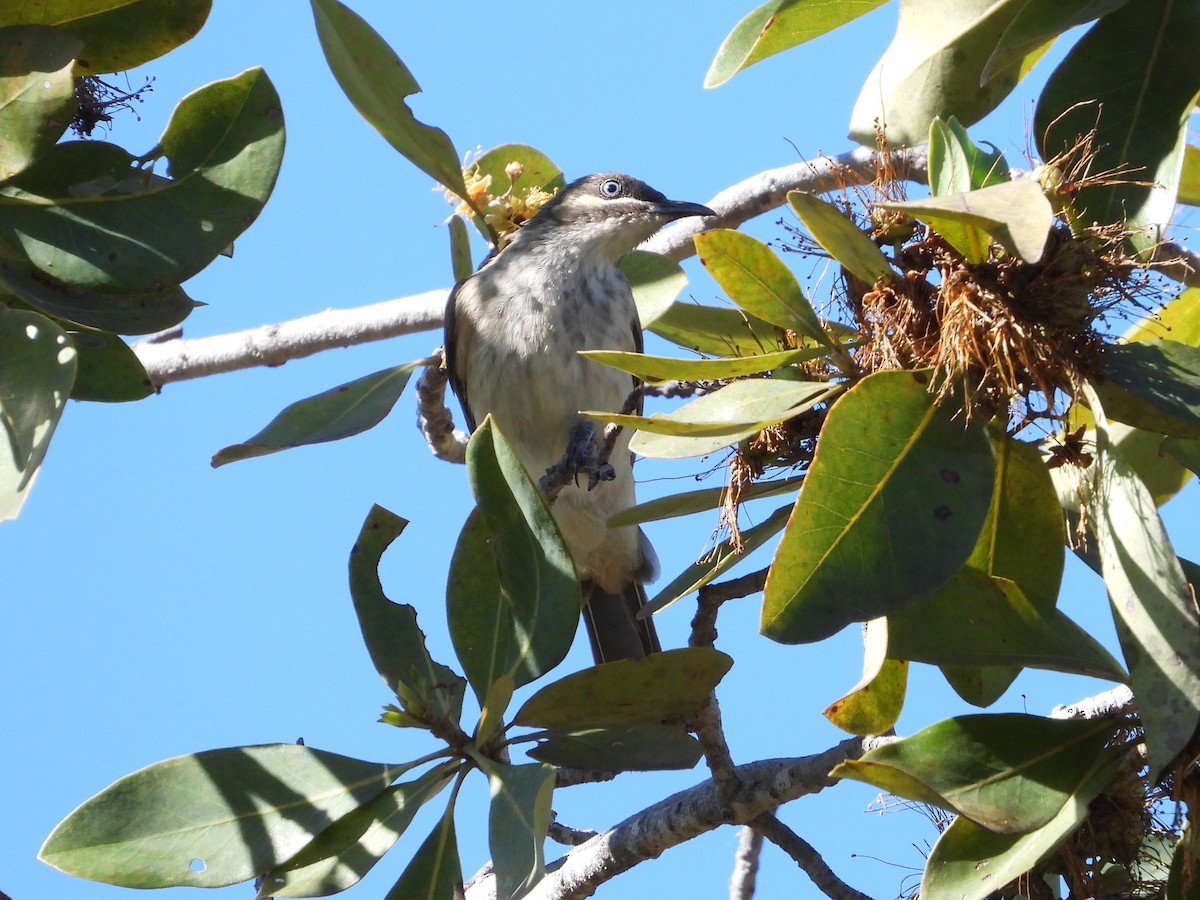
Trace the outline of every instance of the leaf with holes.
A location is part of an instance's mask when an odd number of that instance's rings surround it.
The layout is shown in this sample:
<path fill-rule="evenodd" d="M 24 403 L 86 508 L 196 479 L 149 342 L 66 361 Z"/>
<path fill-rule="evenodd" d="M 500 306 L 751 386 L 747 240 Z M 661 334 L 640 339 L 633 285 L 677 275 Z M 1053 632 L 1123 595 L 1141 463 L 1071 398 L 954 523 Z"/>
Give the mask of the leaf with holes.
<path fill-rule="evenodd" d="M 56 827 L 42 847 L 38 858 L 55 868 L 78 877 L 127 887 L 148 888 L 175 886 L 218 887 L 245 881 L 290 859 L 333 823 L 380 794 L 411 765 L 387 765 L 362 761 L 293 743 L 210 750 L 157 763 L 124 777 L 81 805 Z"/>
<path fill-rule="evenodd" d="M 170 289 L 203 269 L 258 217 L 274 186 L 283 154 L 284 126 L 279 96 L 262 69 L 250 69 L 237 76 L 205 85 L 180 101 L 157 144 L 153 159 L 165 158 L 168 178 L 157 177 L 146 168 L 146 159 L 131 169 L 132 157 L 113 146 L 76 141 L 56 145 L 14 178 L 0 184 L 0 238 L 40 271 L 53 273 L 55 280 L 88 290 L 142 294 Z"/>
<path fill-rule="evenodd" d="M 0 443 L 0 521 L 16 517 L 44 457 L 75 380 L 78 366 L 77 352 L 61 326 L 37 313 L 23 310 L 7 310 L 0 305 L 0 430 L 5 438 Z"/>
<path fill-rule="evenodd" d="M 970 555 L 987 514 L 993 487 L 995 460 L 985 429 L 977 422 L 966 424 L 950 408 L 938 406 L 928 391 L 928 373 L 885 370 L 868 376 L 848 391 L 829 411 L 801 492 L 767 577 L 761 623 L 762 633 L 785 644 L 826 639 L 851 622 L 874 619 L 911 602 L 944 584 Z"/>

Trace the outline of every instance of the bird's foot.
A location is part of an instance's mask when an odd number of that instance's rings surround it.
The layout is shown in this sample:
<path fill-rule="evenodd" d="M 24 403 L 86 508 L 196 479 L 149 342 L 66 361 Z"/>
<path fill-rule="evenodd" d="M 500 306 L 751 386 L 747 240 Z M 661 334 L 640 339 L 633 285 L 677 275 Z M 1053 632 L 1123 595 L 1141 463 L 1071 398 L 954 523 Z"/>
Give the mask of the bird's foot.
<path fill-rule="evenodd" d="M 576 424 L 571 431 L 566 452 L 560 460 L 549 468 L 539 481 L 539 487 L 546 496 L 554 497 L 569 481 L 578 485 L 580 474 L 586 474 L 588 490 L 593 490 L 600 482 L 616 479 L 615 469 L 601 454 L 595 423 L 585 419 Z"/>

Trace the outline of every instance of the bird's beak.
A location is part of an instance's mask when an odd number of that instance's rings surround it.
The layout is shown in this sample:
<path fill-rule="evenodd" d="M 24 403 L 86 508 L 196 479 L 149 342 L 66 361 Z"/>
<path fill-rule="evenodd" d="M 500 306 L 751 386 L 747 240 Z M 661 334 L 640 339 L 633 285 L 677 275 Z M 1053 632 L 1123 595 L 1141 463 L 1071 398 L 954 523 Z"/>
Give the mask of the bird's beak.
<path fill-rule="evenodd" d="M 672 201 L 668 200 L 652 204 L 650 208 L 651 213 L 668 217 L 672 219 L 677 219 L 692 216 L 717 216 L 715 212 L 706 206 L 696 203 L 681 201 Z"/>

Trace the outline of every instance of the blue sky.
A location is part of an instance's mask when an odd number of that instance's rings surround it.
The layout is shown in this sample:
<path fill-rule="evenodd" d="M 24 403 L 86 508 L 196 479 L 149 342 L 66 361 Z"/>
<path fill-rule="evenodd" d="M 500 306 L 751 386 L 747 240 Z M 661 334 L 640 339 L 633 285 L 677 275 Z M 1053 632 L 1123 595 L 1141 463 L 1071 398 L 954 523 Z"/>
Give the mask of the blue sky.
<path fill-rule="evenodd" d="M 435 657 L 452 662 L 442 603 L 450 547 L 471 505 L 462 469 L 432 459 L 416 429 L 411 389 L 384 424 L 355 439 L 210 469 L 212 452 L 256 433 L 282 406 L 352 378 L 427 354 L 441 338 L 427 333 L 263 369 L 167 386 L 160 396 L 126 406 L 70 405 L 22 517 L 3 526 L 0 562 L 6 585 L 0 609 L 1 681 L 0 889 L 16 900 L 105 900 L 128 892 L 67 877 L 34 860 L 42 839 L 74 806 L 125 773 L 177 754 L 216 747 L 304 739 L 311 746 L 368 759 L 398 761 L 427 753 L 431 743 L 374 722 L 388 694 L 361 645 L 345 585 L 347 553 L 371 504 L 378 502 L 413 522 L 385 558 L 384 583 L 393 599 L 416 605 Z M 714 91 L 700 86 L 716 48 L 751 4 L 640 3 L 402 4 L 389 0 L 357 0 L 351 4 L 389 40 L 425 90 L 410 102 L 419 117 L 448 131 L 461 151 L 518 141 L 540 147 L 572 177 L 600 170 L 627 170 L 675 198 L 704 202 L 720 189 L 760 170 L 852 147 L 844 136 L 854 99 L 895 26 L 894 4 L 814 43 L 757 65 Z M 306 2 L 252 4 L 219 0 L 199 37 L 129 78 L 156 78 L 135 119 L 120 115 L 108 137 L 137 153 L 149 150 L 179 97 L 208 82 L 263 65 L 282 96 L 289 142 L 275 195 L 229 259 L 219 259 L 187 285 L 206 304 L 184 324 L 188 336 L 212 335 L 449 286 L 446 205 L 427 178 L 390 149 L 350 107 L 323 62 Z M 722 646 L 738 659 L 720 694 L 736 761 L 819 752 L 843 737 L 819 713 L 859 679 L 862 649 L 854 628 L 817 646 L 782 647 L 757 636 L 758 600 L 728 603 L 719 623 Z M 813 843 L 845 881 L 876 897 L 894 896 L 934 830 L 916 813 L 864 814 L 874 790 L 848 783 L 785 808 L 781 817 Z M 724 897 L 736 842 L 735 829 L 723 829 L 647 863 L 598 892 L 600 898 L 668 891 L 671 896 Z M 600 830 L 652 801 L 703 779 L 701 771 L 621 777 L 614 785 L 568 789 L 555 797 L 562 822 Z M 1022 164 L 1035 91 L 1061 53 L 1053 51 L 1005 106 L 971 131 Z M 1042 713 L 1105 687 L 1086 679 L 1026 672 L 995 709 Z M 931 670 L 917 666 L 899 731 L 907 734 L 948 715 L 969 711 Z M 715 521 L 704 515 L 649 529 L 669 579 L 704 550 Z M 1115 649 L 1102 586 L 1072 563 L 1061 606 Z M 485 862 L 482 779 L 472 779 L 462 798 L 461 852 L 467 876 Z M 434 820 L 429 810 L 351 897 L 384 894 Z M 816 895 L 789 859 L 768 847 L 759 884 L 761 897 Z M 1194 486 L 1164 511 L 1181 556 L 1200 557 Z M 689 487 L 696 465 L 642 466 L 643 498 Z M 685 642 L 692 609 L 684 600 L 658 619 L 665 646 Z M 691 261 L 689 295 L 714 303 L 719 288 Z M 776 211 L 746 226 L 765 240 L 783 236 Z M 587 648 L 578 643 L 563 671 L 587 664 Z M 216 896 L 250 896 L 245 886 Z"/>

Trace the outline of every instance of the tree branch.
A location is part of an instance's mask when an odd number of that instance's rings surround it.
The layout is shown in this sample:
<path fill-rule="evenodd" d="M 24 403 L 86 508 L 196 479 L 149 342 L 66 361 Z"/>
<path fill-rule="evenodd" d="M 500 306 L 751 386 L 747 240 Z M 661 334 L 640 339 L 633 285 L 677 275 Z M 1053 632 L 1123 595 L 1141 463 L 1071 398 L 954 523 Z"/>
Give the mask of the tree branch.
<path fill-rule="evenodd" d="M 136 342 L 132 347 L 157 388 L 172 382 L 260 366 L 274 366 L 326 350 L 441 328 L 448 289 L 440 289 L 354 309 L 330 310 L 282 323 L 213 337 Z M 847 185 L 860 184 L 874 178 L 877 155 L 863 147 L 841 155 L 769 170 L 747 179 L 717 194 L 709 204 L 718 217 L 681 221 L 664 230 L 644 246 L 678 260 L 694 254 L 693 235 L 709 228 L 732 227 L 784 203 L 789 189 L 823 193 Z M 892 154 L 892 165 L 906 178 L 922 178 L 927 163 L 924 147 Z"/>
<path fill-rule="evenodd" d="M 753 828 L 789 855 L 821 891 L 832 900 L 872 900 L 868 896 L 854 889 L 841 880 L 827 864 L 816 849 L 771 813 L 764 813 L 749 824 Z"/>
<path fill-rule="evenodd" d="M 448 288 L 351 309 L 329 310 L 282 323 L 211 337 L 160 341 L 140 340 L 131 346 L 157 388 L 172 382 L 260 366 L 275 366 L 329 349 L 352 346 L 407 334 L 431 330 L 442 325 Z"/>
<path fill-rule="evenodd" d="M 1050 718 L 1063 719 L 1077 718 L 1090 719 L 1115 714 L 1126 714 L 1135 711 L 1135 697 L 1127 685 L 1119 685 L 1109 690 L 1068 705 L 1058 705 L 1050 711 Z"/>
<path fill-rule="evenodd" d="M 756 881 L 759 868 L 763 838 L 760 832 L 749 826 L 743 826 L 739 835 L 739 843 L 735 858 L 734 870 L 730 882 L 730 900 L 752 900 L 756 889 Z"/>
<path fill-rule="evenodd" d="M 736 767 L 737 788 L 725 803 L 714 781 L 708 780 L 654 804 L 571 851 L 550 866 L 547 875 L 528 896 L 532 900 L 573 900 L 591 895 L 598 886 L 645 860 L 658 857 L 666 850 L 725 824 L 744 824 L 790 800 L 820 791 L 836 782 L 827 774 L 838 762 L 859 757 L 869 749 L 896 738 L 851 738 L 815 756 L 765 760 Z M 472 900 L 488 900 L 495 897 L 495 880 L 490 875 L 471 880 L 465 895 Z"/>
<path fill-rule="evenodd" d="M 664 229 L 644 244 L 642 249 L 664 254 L 678 261 L 692 255 L 696 251 L 692 240 L 695 234 L 715 228 L 733 228 L 754 217 L 784 204 L 788 191 L 799 190 L 816 194 L 824 194 L 844 187 L 868 183 L 875 178 L 880 155 L 866 148 L 859 148 L 833 157 L 820 157 L 810 162 L 802 162 L 761 172 L 721 191 L 707 204 L 718 216 L 680 220 Z M 925 180 L 928 158 L 926 146 L 890 152 L 890 163 L 900 180 Z"/>

